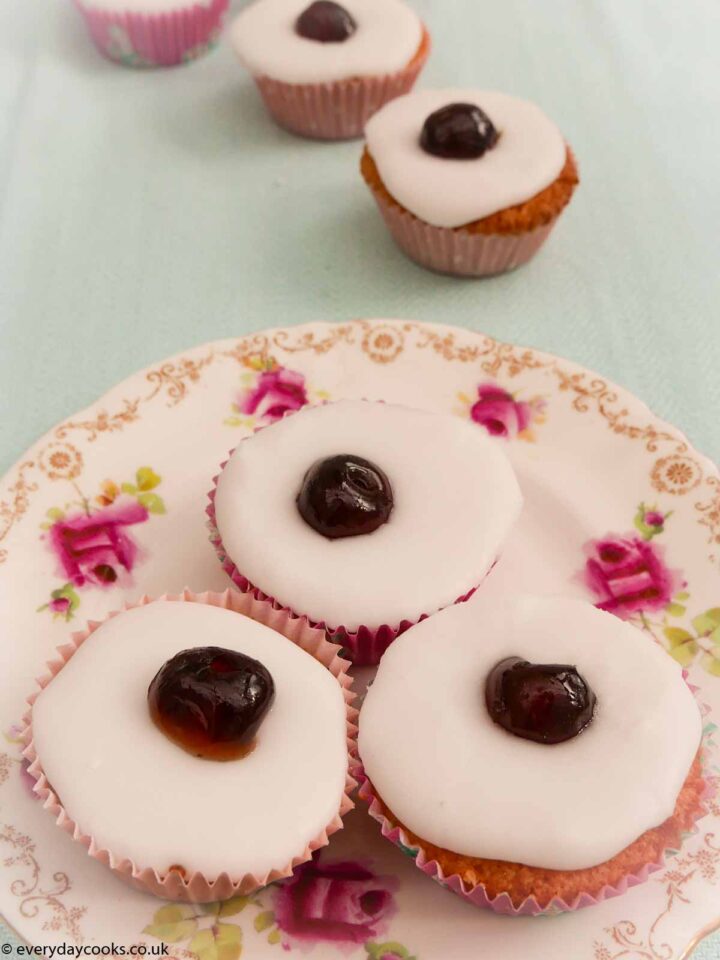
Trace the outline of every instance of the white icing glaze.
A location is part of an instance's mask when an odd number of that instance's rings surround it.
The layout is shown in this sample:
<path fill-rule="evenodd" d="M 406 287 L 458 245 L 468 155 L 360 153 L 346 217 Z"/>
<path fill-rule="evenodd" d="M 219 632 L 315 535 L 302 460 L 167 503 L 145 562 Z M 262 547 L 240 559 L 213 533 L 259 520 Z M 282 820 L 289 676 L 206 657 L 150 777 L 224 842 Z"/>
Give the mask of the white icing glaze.
<path fill-rule="evenodd" d="M 372 76 L 395 72 L 407 66 L 419 48 L 422 35 L 422 25 L 417 15 L 401 0 L 342 0 L 342 6 L 351 14 L 358 28 L 345 42 L 323 43 L 300 37 L 294 30 L 296 19 L 310 4 L 310 0 L 256 0 L 238 15 L 231 27 L 231 40 L 241 61 L 252 74 L 294 84 L 328 82 L 360 76 Z"/>
<path fill-rule="evenodd" d="M 223 872 L 264 874 L 270 869 L 284 867 L 324 830 L 340 809 L 347 765 L 345 705 L 341 687 L 326 668 L 282 635 L 239 614 L 204 604 L 158 601 L 109 619 L 85 642 L 39 696 L 33 708 L 33 734 L 37 752 L 48 779 L 68 811 L 84 831 L 120 857 L 129 857 L 139 866 L 165 870 L 174 863 L 213 878 Z M 261 661 L 274 677 L 276 698 L 260 728 L 254 752 L 239 761 L 220 762 L 195 758 L 167 739 L 150 720 L 146 689 L 163 663 L 184 648 L 213 645 L 241 651 Z"/>
<path fill-rule="evenodd" d="M 474 424 L 460 418 L 375 402 L 342 401 L 305 409 L 241 441 L 219 479 L 215 501 L 217 525 L 227 553 L 239 569 L 255 586 L 301 614 L 335 627 L 395 625 L 449 605 L 480 582 L 494 562 L 521 507 L 521 495 L 511 467 L 499 445 Z M 352 453 L 376 463 L 389 477 L 395 501 L 389 521 L 371 534 L 332 540 L 324 538 L 303 521 L 295 504 L 306 471 L 317 460 L 340 453 Z"/>
<path fill-rule="evenodd" d="M 469 89 L 418 90 L 389 102 L 371 118 L 366 126 L 367 147 L 390 194 L 411 213 L 434 226 L 451 228 L 458 227 L 529 199 L 544 189 L 558 177 L 566 161 L 566 144 L 556 125 L 533 103 L 498 92 Z M 455 102 L 468 102 L 482 107 L 500 134 L 497 145 L 475 160 L 456 160 L 440 158 L 427 153 L 420 146 L 420 136 L 426 118 L 437 109 Z"/>
<path fill-rule="evenodd" d="M 95 10 L 105 10 L 111 12 L 148 14 L 165 13 L 184 10 L 195 6 L 206 7 L 211 6 L 213 0 L 80 0 L 83 7 Z"/>
<path fill-rule="evenodd" d="M 463 855 L 519 862 L 544 868 L 570 870 L 588 868 L 612 858 L 646 831 L 669 818 L 701 740 L 700 712 L 678 665 L 646 635 L 634 627 L 577 599 L 521 597 L 499 600 L 479 594 L 478 599 L 443 612 L 406 632 L 386 652 L 360 714 L 359 750 L 366 771 L 379 794 L 402 823 L 423 839 Z M 598 696 L 594 720 L 578 737 L 559 745 L 540 745 L 514 736 L 492 722 L 484 704 L 485 677 L 496 663 L 513 654 L 538 663 L 573 663 Z"/>

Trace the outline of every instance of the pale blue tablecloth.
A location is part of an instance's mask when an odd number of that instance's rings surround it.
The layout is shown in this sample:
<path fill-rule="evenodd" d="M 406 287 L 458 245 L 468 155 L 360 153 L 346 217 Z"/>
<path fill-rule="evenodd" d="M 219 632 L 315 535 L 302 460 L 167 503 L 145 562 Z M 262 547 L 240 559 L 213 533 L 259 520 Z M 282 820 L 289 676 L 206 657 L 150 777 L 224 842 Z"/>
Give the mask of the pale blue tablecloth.
<path fill-rule="evenodd" d="M 189 67 L 154 73 L 132 72 L 104 62 L 91 47 L 69 0 L 1 0 L 0 16 L 0 473 L 40 434 L 133 371 L 196 342 L 241 334 L 263 326 L 359 316 L 396 316 L 452 322 L 566 355 L 625 385 L 685 431 L 703 452 L 720 459 L 720 281 L 717 234 L 719 214 L 720 13 L 714 0 L 415 0 L 434 34 L 435 50 L 424 83 L 498 88 L 535 99 L 557 120 L 578 154 L 583 184 L 546 250 L 531 265 L 512 275 L 482 282 L 463 282 L 422 272 L 394 249 L 357 172 L 359 144 L 324 145 L 294 139 L 269 123 L 248 78 L 237 67 L 225 41 L 219 51 Z M 698 959 L 720 958 L 720 937 L 697 954 Z"/>

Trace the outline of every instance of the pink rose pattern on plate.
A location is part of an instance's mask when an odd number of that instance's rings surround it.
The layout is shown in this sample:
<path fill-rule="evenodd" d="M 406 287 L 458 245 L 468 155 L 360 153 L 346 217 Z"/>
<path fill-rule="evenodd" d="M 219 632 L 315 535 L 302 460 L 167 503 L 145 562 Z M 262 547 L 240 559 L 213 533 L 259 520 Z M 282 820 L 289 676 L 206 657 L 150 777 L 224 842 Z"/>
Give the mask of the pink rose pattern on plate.
<path fill-rule="evenodd" d="M 323 860 L 317 853 L 311 861 L 298 867 L 290 879 L 270 886 L 253 896 L 240 896 L 221 903 L 202 904 L 202 909 L 186 903 L 166 904 L 155 911 L 152 921 L 142 932 L 171 944 L 183 944 L 182 949 L 202 960 L 238 960 L 242 952 L 245 938 L 239 915 L 249 907 L 253 910 L 252 928 L 272 945 L 280 945 L 286 952 L 298 947 L 301 952 L 311 951 L 316 944 L 332 944 L 342 953 L 354 953 L 362 947 L 367 960 L 417 960 L 404 945 L 396 941 L 377 941 L 376 936 L 384 933 L 395 910 L 394 892 L 399 884 L 395 878 L 377 875 L 369 862 Z"/>
<path fill-rule="evenodd" d="M 149 467 L 141 467 L 136 472 L 134 481 L 119 485 L 107 479 L 101 486 L 101 491 L 92 502 L 77 489 L 78 499 L 63 507 L 47 510 L 43 538 L 58 562 L 58 573 L 66 581 L 51 592 L 49 601 L 40 607 L 39 611 L 49 610 L 55 617 L 71 620 L 80 605 L 79 590 L 91 587 L 106 589 L 115 586 L 128 586 L 131 582 L 131 574 L 141 555 L 129 528 L 147 521 L 151 514 L 165 514 L 165 504 L 156 491 L 162 479 Z"/>
<path fill-rule="evenodd" d="M 279 419 L 286 413 L 298 410 L 308 402 L 303 375 L 282 367 L 262 371 L 255 386 L 237 401 L 239 412 L 255 416 L 267 422 L 273 422 Z"/>
<path fill-rule="evenodd" d="M 479 384 L 474 398 L 460 393 L 459 398 L 473 421 L 482 427 L 492 436 L 508 439 L 518 439 L 534 442 L 535 436 L 532 428 L 534 424 L 541 424 L 545 419 L 545 401 L 540 397 L 534 397 L 528 400 L 519 399 L 494 381 L 485 381 Z"/>
<path fill-rule="evenodd" d="M 303 374 L 278 364 L 274 358 L 266 355 L 252 355 L 243 361 L 249 369 L 242 377 L 243 387 L 232 406 L 233 414 L 224 421 L 226 425 L 252 428 L 268 425 L 312 402 L 317 402 L 328 399 L 328 395 L 322 391 L 310 391 Z"/>
<path fill-rule="evenodd" d="M 128 533 L 124 532 L 124 528 L 147 521 L 148 510 L 136 502 L 119 503 L 92 514 L 71 515 L 53 524 L 48 534 L 50 545 L 60 562 L 62 570 L 68 581 L 78 588 L 88 583 L 101 586 L 113 583 L 118 579 L 120 570 L 131 571 L 137 555 L 137 547 Z"/>
<path fill-rule="evenodd" d="M 391 878 L 376 876 L 367 865 L 352 861 L 324 863 L 315 858 L 297 869 L 292 878 L 277 887 L 274 897 L 276 923 L 282 935 L 282 942 L 289 946 L 299 941 L 311 942 L 324 941 L 353 944 L 365 943 L 387 928 L 387 922 L 394 910 L 393 891 L 398 883 Z"/>
<path fill-rule="evenodd" d="M 696 661 L 710 674 L 720 677 L 720 604 L 694 616 L 688 616 L 688 602 L 691 596 L 682 573 L 669 565 L 663 546 L 653 542 L 654 538 L 662 534 L 673 511 L 663 512 L 655 505 L 648 506 L 643 502 L 638 505 L 633 521 L 634 531 L 621 534 L 610 534 L 584 544 L 586 560 L 580 579 L 595 597 L 597 606 L 633 623 L 650 634 L 685 668 Z"/>
<path fill-rule="evenodd" d="M 665 563 L 663 548 L 634 535 L 628 536 L 609 535 L 603 539 L 591 542 L 587 547 L 586 577 L 588 585 L 599 599 L 596 605 L 625 619 L 637 611 L 662 611 L 670 602 L 675 592 L 685 585 L 679 572 L 669 569 Z"/>

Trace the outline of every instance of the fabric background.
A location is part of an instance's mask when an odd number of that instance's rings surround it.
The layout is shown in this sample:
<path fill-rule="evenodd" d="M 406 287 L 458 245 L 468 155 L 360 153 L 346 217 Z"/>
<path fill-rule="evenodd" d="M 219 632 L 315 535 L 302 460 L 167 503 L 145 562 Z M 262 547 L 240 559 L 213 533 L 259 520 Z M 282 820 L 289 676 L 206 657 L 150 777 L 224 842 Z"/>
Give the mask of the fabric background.
<path fill-rule="evenodd" d="M 413 0 L 434 34 L 434 50 L 422 84 L 498 88 L 536 100 L 556 119 L 577 153 L 583 184 L 547 246 L 535 261 L 515 274 L 480 282 L 438 277 L 413 266 L 394 248 L 357 171 L 360 144 L 320 144 L 294 139 L 269 123 L 251 82 L 236 65 L 228 44 L 192 66 L 158 72 L 137 72 L 110 65 L 95 53 L 69 0 L 1 0 L 0 16 L 0 473 L 9 468 L 32 441 L 133 371 L 199 342 L 275 325 L 360 316 L 393 316 L 453 323 L 567 356 L 630 388 L 663 417 L 682 427 L 700 451 L 720 460 L 720 276 L 717 247 L 720 80 L 720 11 L 712 0 Z M 696 953 L 697 960 L 720 959 L 720 934 Z"/>

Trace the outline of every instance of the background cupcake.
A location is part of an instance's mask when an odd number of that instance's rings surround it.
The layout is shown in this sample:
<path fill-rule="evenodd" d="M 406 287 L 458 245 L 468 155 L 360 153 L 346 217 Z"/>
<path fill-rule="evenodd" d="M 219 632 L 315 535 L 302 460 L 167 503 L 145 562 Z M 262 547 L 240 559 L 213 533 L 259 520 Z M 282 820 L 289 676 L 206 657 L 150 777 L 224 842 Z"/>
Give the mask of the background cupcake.
<path fill-rule="evenodd" d="M 511 270 L 530 259 L 544 243 L 579 182 L 574 156 L 556 127 L 535 104 L 501 93 L 469 89 L 421 90 L 393 101 L 368 121 L 361 171 L 396 242 L 407 255 L 425 267 L 455 275 L 480 276 Z"/>
<path fill-rule="evenodd" d="M 335 140 L 359 137 L 368 118 L 386 102 L 410 91 L 429 54 L 430 37 L 417 15 L 400 0 L 344 0 L 343 5 L 327 0 L 256 0 L 237 17 L 232 27 L 232 42 L 241 61 L 251 73 L 269 111 L 278 124 L 294 133 L 314 138 Z"/>
<path fill-rule="evenodd" d="M 172 66 L 192 61 L 213 47 L 218 39 L 229 0 L 152 0 L 74 0 L 85 19 L 91 36 L 100 52 L 112 60 L 127 66 L 140 67 Z"/>

